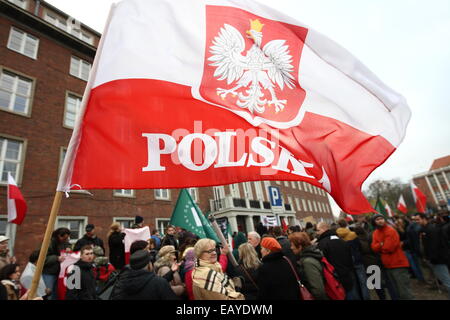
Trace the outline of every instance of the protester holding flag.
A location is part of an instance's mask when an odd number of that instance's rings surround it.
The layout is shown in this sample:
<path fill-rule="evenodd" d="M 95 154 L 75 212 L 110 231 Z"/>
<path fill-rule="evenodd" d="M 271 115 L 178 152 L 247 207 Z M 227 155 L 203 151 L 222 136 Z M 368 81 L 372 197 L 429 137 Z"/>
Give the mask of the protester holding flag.
<path fill-rule="evenodd" d="M 65 300 L 97 300 L 96 280 L 94 272 L 94 268 L 93 263 L 95 257 L 94 255 L 93 248 L 88 245 L 84 246 L 80 249 L 80 260 L 73 265 L 74 266 L 69 267 L 69 271 L 68 278 L 72 276 L 80 276 L 79 288 L 72 288 L 68 286 L 66 293 Z"/>
<path fill-rule="evenodd" d="M 410 287 L 410 282 L 408 270 L 409 264 L 405 254 L 402 249 L 398 233 L 391 227 L 386 224 L 385 217 L 381 214 L 375 214 L 372 219 L 374 226 L 376 229 L 373 233 L 373 237 L 371 247 L 374 252 L 381 254 L 381 258 L 388 275 L 390 283 L 393 285 L 397 295 L 400 300 L 412 300 L 413 298 Z"/>
<path fill-rule="evenodd" d="M 228 277 L 224 270 L 226 270 L 227 264 L 227 260 L 226 256 L 229 250 L 227 246 L 221 249 L 220 260 L 221 260 L 220 264 L 217 260 L 216 242 L 211 239 L 200 239 L 194 247 L 197 259 L 197 264 L 192 273 L 193 287 L 193 293 L 196 300 L 242 300 L 246 299 L 243 295 L 235 290 L 235 285 L 232 279 Z"/>
<path fill-rule="evenodd" d="M 61 255 L 61 251 L 71 250 L 71 245 L 69 241 L 70 237 L 70 230 L 66 228 L 57 228 L 52 234 L 51 242 L 48 250 L 42 274 L 43 279 L 46 285 L 51 291 L 51 295 L 50 299 L 54 300 L 58 299 L 57 288 L 58 277 L 60 273 L 60 263 L 65 259 Z"/>

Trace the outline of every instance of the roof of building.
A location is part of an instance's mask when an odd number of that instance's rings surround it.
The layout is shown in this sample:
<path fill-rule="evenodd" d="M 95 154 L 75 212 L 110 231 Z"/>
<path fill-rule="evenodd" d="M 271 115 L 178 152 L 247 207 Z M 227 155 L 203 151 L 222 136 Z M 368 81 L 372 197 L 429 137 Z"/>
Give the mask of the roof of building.
<path fill-rule="evenodd" d="M 434 160 L 432 165 L 430 169 L 430 171 L 438 169 L 445 167 L 450 166 L 450 155 L 440 158 Z"/>

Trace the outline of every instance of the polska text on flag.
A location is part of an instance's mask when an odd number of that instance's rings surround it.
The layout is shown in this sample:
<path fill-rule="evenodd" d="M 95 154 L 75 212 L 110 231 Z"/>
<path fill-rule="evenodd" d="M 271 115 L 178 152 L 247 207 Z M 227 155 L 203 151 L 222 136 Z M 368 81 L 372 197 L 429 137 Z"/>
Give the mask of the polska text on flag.
<path fill-rule="evenodd" d="M 84 189 L 108 188 L 114 189 L 179 188 L 191 186 L 209 186 L 256 180 L 302 180 L 328 191 L 344 211 L 351 214 L 374 211 L 361 192 L 361 185 L 371 172 L 385 161 L 403 140 L 410 115 L 405 99 L 387 86 L 360 62 L 343 48 L 305 25 L 278 11 L 252 1 L 213 0 L 153 1 L 125 0 L 114 6 L 109 23 L 103 35 L 87 90 L 68 150 L 58 187 L 58 191 L 69 191 L 74 184 Z"/>

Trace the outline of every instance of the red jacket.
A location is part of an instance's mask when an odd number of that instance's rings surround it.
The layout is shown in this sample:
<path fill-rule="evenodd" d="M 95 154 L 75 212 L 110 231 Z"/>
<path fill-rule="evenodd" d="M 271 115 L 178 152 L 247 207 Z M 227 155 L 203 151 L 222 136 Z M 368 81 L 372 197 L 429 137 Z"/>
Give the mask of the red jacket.
<path fill-rule="evenodd" d="M 389 226 L 385 225 L 382 229 L 377 229 L 373 232 L 373 236 L 371 247 L 374 252 L 381 254 L 381 259 L 384 267 L 389 269 L 396 268 L 409 267 L 409 263 L 406 256 L 401 247 L 401 244 L 399 236 L 396 230 Z"/>

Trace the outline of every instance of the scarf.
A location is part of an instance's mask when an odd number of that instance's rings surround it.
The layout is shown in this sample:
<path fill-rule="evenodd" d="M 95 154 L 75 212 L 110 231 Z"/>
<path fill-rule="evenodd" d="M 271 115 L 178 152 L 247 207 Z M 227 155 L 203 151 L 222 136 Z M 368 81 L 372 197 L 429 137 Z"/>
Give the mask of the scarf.
<path fill-rule="evenodd" d="M 222 271 L 221 265 L 217 262 L 213 264 L 207 261 L 203 260 L 198 260 L 197 265 L 192 274 L 193 284 L 196 286 L 206 290 L 219 293 L 223 295 L 228 296 L 232 298 L 238 298 L 241 294 L 235 291 L 234 284 L 230 278 L 225 274 Z"/>

